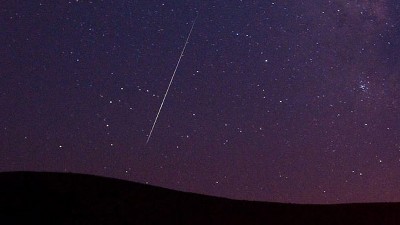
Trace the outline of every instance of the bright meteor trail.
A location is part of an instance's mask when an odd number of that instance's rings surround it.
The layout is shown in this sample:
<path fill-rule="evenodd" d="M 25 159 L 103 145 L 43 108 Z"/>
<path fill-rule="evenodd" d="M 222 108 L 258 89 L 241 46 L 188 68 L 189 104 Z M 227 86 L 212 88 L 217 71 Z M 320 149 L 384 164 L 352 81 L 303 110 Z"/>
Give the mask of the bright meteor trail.
<path fill-rule="evenodd" d="M 165 93 L 161 104 L 151 129 L 147 139 L 146 144 L 147 145 L 151 137 L 153 131 L 158 119 L 160 113 L 164 104 L 166 98 L 168 94 L 170 87 L 172 83 L 177 70 L 179 66 L 181 60 L 184 54 L 184 52 L 188 43 L 193 29 L 195 24 L 198 17 L 198 14 L 192 24 L 192 25 L 189 33 L 186 39 L 186 41 L 183 48 L 177 63 L 174 71 L 170 80 L 169 84 Z"/>

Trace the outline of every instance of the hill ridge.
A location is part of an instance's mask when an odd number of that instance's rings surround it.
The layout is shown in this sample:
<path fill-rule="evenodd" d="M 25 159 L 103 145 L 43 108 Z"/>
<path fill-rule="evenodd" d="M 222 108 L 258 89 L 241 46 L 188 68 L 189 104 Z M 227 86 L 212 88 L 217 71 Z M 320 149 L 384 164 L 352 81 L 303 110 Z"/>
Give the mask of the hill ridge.
<path fill-rule="evenodd" d="M 242 200 L 236 200 L 173 190 L 161 187 L 113 178 L 109 178 L 93 175 L 70 173 L 48 172 L 19 172 L 0 172 L 0 221 L 5 221 L 5 224 L 162 224 L 280 224 L 335 224 L 339 225 L 400 224 L 400 203 L 361 203 L 326 205 L 314 205 L 268 202 L 258 202 Z"/>

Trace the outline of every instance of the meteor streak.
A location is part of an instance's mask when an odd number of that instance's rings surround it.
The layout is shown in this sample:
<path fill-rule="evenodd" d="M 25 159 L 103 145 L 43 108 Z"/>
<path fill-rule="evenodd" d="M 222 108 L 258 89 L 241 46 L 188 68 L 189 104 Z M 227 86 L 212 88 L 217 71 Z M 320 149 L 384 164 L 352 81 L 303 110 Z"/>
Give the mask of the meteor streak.
<path fill-rule="evenodd" d="M 188 43 L 189 40 L 193 29 L 195 24 L 198 17 L 198 13 L 192 25 L 189 33 L 186 39 L 186 41 L 183 48 L 177 63 L 174 71 L 170 80 L 169 84 L 165 93 L 161 104 L 151 129 L 147 139 L 146 144 L 147 145 L 151 137 L 153 131 L 158 119 L 160 113 L 164 104 L 165 100 L 167 96 L 171 85 L 175 76 L 177 70 L 179 66 L 181 60 L 184 54 L 184 52 Z"/>

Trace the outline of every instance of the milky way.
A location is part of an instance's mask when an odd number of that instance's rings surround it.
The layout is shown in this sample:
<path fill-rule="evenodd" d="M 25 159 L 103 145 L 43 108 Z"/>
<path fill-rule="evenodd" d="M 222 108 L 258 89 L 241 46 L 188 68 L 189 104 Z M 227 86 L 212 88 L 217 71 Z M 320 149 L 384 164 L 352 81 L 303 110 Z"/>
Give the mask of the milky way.
<path fill-rule="evenodd" d="M 37 171 L 62 171 L 93 174 L 123 179 L 181 190 L 238 199 L 304 203 L 327 203 L 400 201 L 400 6 L 396 0 L 335 0 L 265 1 L 258 0 L 236 1 L 89 1 L 78 0 L 69 2 L 27 1 L 8 1 L 0 5 L 0 171 L 30 170 Z M 145 143 L 193 21 L 199 15 L 175 78 L 149 143 Z"/>

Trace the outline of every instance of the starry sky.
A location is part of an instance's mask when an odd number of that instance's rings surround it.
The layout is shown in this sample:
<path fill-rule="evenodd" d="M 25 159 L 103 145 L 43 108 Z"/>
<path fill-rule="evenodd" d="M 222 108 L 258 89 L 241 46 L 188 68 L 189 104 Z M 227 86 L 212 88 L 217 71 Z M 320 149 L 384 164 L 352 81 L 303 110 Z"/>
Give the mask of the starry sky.
<path fill-rule="evenodd" d="M 400 2 L 396 0 L 317 0 L 280 1 L 270 0 L 213 0 L 209 1 L 171 0 L 33 1 L 3 1 L 0 8 L 0 171 L 63 171 L 107 176 L 185 191 L 238 199 L 300 203 L 331 203 L 400 201 Z M 197 15 L 193 30 L 150 140 L 146 146 L 146 140 L 192 25 Z"/>

